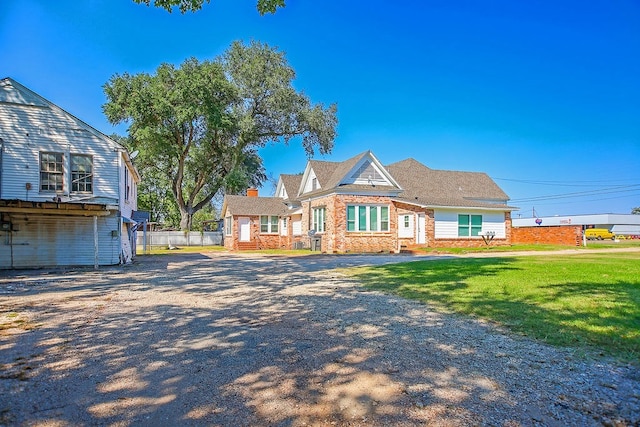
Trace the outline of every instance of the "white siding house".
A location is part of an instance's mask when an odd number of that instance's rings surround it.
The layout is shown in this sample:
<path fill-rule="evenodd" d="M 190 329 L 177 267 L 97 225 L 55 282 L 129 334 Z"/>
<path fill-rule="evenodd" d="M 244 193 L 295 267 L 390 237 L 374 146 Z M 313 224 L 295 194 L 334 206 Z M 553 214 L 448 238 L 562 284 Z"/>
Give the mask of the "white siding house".
<path fill-rule="evenodd" d="M 495 212 L 490 210 L 472 209 L 468 209 L 448 210 L 439 209 L 434 211 L 434 232 L 435 238 L 450 239 L 460 238 L 460 236 L 480 239 L 480 233 L 493 233 L 496 238 L 502 239 L 506 237 L 506 227 L 503 212 Z"/>
<path fill-rule="evenodd" d="M 133 258 L 134 224 L 130 218 L 136 209 L 137 187 L 140 178 L 125 148 L 100 132 L 10 78 L 0 79 L 0 268 L 18 268 L 79 265 L 109 265 L 128 262 Z"/>

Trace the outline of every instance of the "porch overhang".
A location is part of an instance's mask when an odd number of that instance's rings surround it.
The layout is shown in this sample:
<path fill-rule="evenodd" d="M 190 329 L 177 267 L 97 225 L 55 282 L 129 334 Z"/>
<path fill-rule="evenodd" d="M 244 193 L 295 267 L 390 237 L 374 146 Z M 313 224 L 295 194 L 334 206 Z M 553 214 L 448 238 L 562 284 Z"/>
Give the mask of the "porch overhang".
<path fill-rule="evenodd" d="M 109 216 L 113 211 L 117 211 L 119 207 L 103 204 L 76 203 L 62 202 L 42 202 L 18 200 L 10 200 L 2 199 L 0 202 L 0 213 L 15 214 L 30 214 L 72 216 L 84 216 L 88 217 L 97 216 Z"/>

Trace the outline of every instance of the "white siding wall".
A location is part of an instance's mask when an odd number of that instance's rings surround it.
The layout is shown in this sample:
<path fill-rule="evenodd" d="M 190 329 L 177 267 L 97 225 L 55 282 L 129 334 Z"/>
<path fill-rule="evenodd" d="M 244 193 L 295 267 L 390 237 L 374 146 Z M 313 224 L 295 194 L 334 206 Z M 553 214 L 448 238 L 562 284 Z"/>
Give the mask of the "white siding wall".
<path fill-rule="evenodd" d="M 482 225 L 482 231 L 486 232 L 489 231 L 495 232 L 495 238 L 506 238 L 506 233 L 504 219 L 504 213 L 492 211 L 470 210 L 434 210 L 435 229 L 434 230 L 435 238 L 458 238 L 458 214 L 482 215 L 483 222 Z"/>
<path fill-rule="evenodd" d="M 94 266 L 94 217 L 41 216 L 17 214 L 12 216 L 12 223 L 18 227 L 18 231 L 11 232 L 11 239 L 7 231 L 0 231 L 0 268 L 50 267 L 57 266 Z M 114 216 L 97 217 L 99 248 L 98 246 L 99 265 L 111 265 L 118 264 L 120 260 L 120 238 L 112 235 L 112 230 L 118 231 L 120 221 Z"/>
<path fill-rule="evenodd" d="M 306 181 L 304 186 L 303 193 L 306 193 L 314 190 L 313 187 L 313 183 L 316 178 L 316 176 L 313 170 L 311 169 L 309 173 Z M 317 184 L 317 188 L 321 188 L 318 182 Z"/>
<path fill-rule="evenodd" d="M 114 151 L 115 144 L 105 138 L 99 138 L 87 130 L 80 127 L 76 121 L 48 107 L 8 105 L 0 103 L 0 125 L 3 141 L 1 189 L 0 195 L 1 199 L 18 199 L 34 201 L 50 201 L 55 194 L 54 192 L 40 192 L 39 161 L 39 152 L 63 152 L 65 161 L 63 201 L 70 201 L 74 199 L 87 197 L 87 194 L 70 194 L 70 181 L 69 158 L 70 154 L 81 154 L 92 155 L 94 176 L 92 196 L 118 199 L 118 169 L 120 153 Z M 26 183 L 31 183 L 31 190 L 26 190 Z"/>

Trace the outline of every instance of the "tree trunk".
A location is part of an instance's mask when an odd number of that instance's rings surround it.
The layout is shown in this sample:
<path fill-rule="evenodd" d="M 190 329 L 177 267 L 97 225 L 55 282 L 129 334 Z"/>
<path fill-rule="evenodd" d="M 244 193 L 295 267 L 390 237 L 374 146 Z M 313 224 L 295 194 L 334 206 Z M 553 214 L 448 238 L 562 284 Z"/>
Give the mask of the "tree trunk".
<path fill-rule="evenodd" d="M 191 231 L 192 224 L 193 214 L 187 211 L 181 209 L 181 216 L 180 227 L 181 231 Z"/>

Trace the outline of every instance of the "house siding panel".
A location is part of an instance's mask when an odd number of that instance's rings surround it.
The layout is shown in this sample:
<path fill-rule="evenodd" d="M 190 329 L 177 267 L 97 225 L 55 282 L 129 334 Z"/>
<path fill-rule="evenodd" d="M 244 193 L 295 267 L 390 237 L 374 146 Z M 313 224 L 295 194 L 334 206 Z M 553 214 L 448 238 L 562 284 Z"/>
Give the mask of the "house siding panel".
<path fill-rule="evenodd" d="M 466 210 L 457 211 L 435 210 L 433 218 L 434 240 L 430 241 L 428 247 L 474 247 L 485 246 L 486 244 L 482 237 L 458 237 L 458 214 L 474 214 L 483 216 L 483 231 L 493 231 L 497 233 L 494 238 L 489 244 L 493 246 L 502 246 L 511 244 L 511 217 L 510 212 L 503 212 L 497 213 L 493 211 L 473 210 Z"/>
<path fill-rule="evenodd" d="M 118 200 L 118 185 L 113 183 L 119 183 L 118 166 L 118 158 L 121 154 L 107 147 L 96 148 L 93 144 L 98 144 L 97 138 L 78 138 L 70 140 L 68 144 L 74 144 L 71 149 L 64 143 L 42 138 L 31 138 L 27 141 L 9 137 L 4 139 L 3 159 L 2 199 L 17 199 L 33 201 L 49 201 L 57 193 L 52 191 L 40 191 L 40 161 L 39 152 L 58 152 L 64 154 L 63 192 L 57 195 L 62 197 L 62 200 L 71 202 L 85 200 L 89 197 L 103 197 Z M 85 193 L 70 193 L 70 154 L 85 154 L 93 156 L 93 192 L 89 194 Z M 31 183 L 31 190 L 26 189 L 26 183 Z"/>
<path fill-rule="evenodd" d="M 26 215 L 21 214 L 12 216 L 12 222 L 17 227 L 18 231 L 8 232 L 0 232 L 0 268 L 15 268 L 69 266 L 93 266 L 95 261 L 94 244 L 94 217 L 69 217 Z M 119 230 L 119 218 L 114 215 L 107 217 L 97 217 L 98 233 L 98 265 L 113 265 L 120 263 L 120 236 L 112 236 L 112 230 Z"/>
<path fill-rule="evenodd" d="M 485 231 L 495 232 L 495 238 L 506 238 L 505 219 L 504 212 L 497 213 L 492 211 L 472 210 L 449 211 L 435 210 L 435 238 L 449 239 L 458 238 L 458 214 L 478 215 L 482 215 L 482 230 Z"/>

